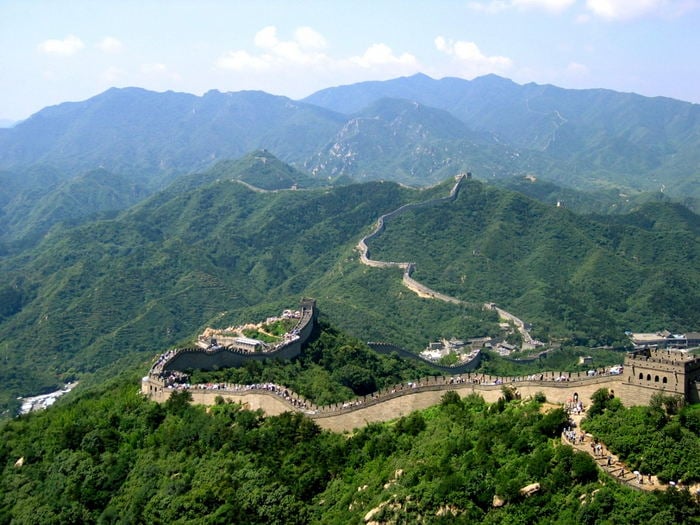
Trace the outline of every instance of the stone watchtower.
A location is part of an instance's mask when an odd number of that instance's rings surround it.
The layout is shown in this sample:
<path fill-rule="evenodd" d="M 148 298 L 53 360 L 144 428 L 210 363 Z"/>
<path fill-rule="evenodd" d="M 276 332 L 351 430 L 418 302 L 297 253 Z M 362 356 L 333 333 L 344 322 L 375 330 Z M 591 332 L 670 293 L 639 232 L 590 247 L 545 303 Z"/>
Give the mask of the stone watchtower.
<path fill-rule="evenodd" d="M 682 395 L 687 402 L 694 403 L 700 402 L 700 358 L 684 351 L 671 349 L 643 349 L 628 353 L 624 361 L 624 370 L 620 396 L 625 405 L 635 405 L 648 404 L 652 396 L 658 392 L 670 395 Z"/>

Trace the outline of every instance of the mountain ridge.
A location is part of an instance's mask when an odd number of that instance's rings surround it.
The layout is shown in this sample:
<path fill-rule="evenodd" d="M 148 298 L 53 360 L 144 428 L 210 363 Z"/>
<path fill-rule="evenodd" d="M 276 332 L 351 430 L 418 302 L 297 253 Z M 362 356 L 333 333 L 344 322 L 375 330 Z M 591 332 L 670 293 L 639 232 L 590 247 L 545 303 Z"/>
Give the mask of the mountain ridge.
<path fill-rule="evenodd" d="M 564 185 L 600 189 L 614 187 L 637 191 L 662 190 L 677 199 L 696 198 L 700 195 L 696 166 L 700 164 L 700 105 L 662 97 L 653 98 L 601 89 L 569 90 L 550 85 L 520 84 L 492 74 L 469 81 L 452 77 L 436 80 L 420 74 L 391 80 L 367 82 L 324 89 L 299 101 L 255 91 L 221 93 L 212 89 L 200 97 L 176 92 L 155 93 L 139 88 L 113 88 L 84 102 L 66 103 L 43 110 L 12 128 L 0 130 L 0 168 L 15 170 L 42 163 L 58 167 L 85 170 L 99 168 L 145 179 L 151 188 L 161 187 L 178 174 L 203 169 L 222 159 L 237 158 L 255 149 L 268 149 L 284 161 L 327 180 L 335 176 L 352 177 L 358 163 L 368 167 L 359 176 L 430 185 L 446 176 L 445 172 L 431 166 L 451 165 L 456 169 L 471 164 L 476 177 L 485 179 L 530 174 Z M 403 146 L 380 158 L 375 150 L 392 138 L 390 121 L 384 122 L 388 132 L 369 131 L 350 152 L 337 134 L 366 109 L 381 118 L 395 102 L 388 99 L 409 99 L 435 111 L 447 111 L 451 116 L 424 122 L 427 136 L 403 135 Z M 423 176 L 400 167 L 406 151 L 427 150 L 432 160 L 426 163 Z M 431 140 L 455 117 L 466 126 L 457 142 L 446 146 Z M 327 154 L 338 143 L 343 154 L 330 162 Z M 479 149 L 466 146 L 478 138 Z M 358 147 L 363 141 L 376 147 Z"/>
<path fill-rule="evenodd" d="M 437 336 L 466 338 L 497 333 L 495 314 L 476 309 L 427 301 L 405 291 L 398 272 L 364 267 L 359 261 L 355 247 L 380 216 L 405 204 L 448 195 L 452 181 L 431 188 L 411 189 L 392 182 L 369 181 L 361 184 L 296 191 L 259 192 L 239 183 L 233 163 L 223 163 L 204 173 L 186 176 L 115 216 L 52 228 L 34 247 L 0 258 L 0 293 L 13 301 L 0 323 L 0 338 L 14 346 L 31 339 L 32 345 L 21 353 L 7 352 L 9 366 L 0 372 L 0 382 L 10 391 L 27 395 L 27 385 L 51 385 L 57 377 L 72 378 L 101 368 L 122 355 L 144 355 L 191 337 L 205 325 L 232 322 L 247 312 L 266 312 L 273 305 L 294 302 L 301 295 L 316 297 L 323 312 L 341 328 L 369 340 L 390 340 L 415 351 Z M 631 322 L 634 326 L 676 329 L 696 324 L 697 272 L 689 272 L 687 262 L 697 255 L 698 216 L 680 205 L 660 202 L 641 208 L 637 215 L 586 217 L 537 202 L 524 195 L 471 180 L 454 204 L 437 206 L 401 215 L 370 247 L 378 259 L 417 261 L 416 279 L 437 291 L 469 301 L 492 301 L 536 326 L 536 333 L 604 343 L 619 341 Z M 688 309 L 682 317 L 675 314 L 684 304 Z M 257 170 L 274 161 L 252 164 Z M 523 253 L 513 253 L 516 240 Z M 679 293 L 685 298 L 682 304 L 674 299 Z M 46 363 L 39 370 L 32 362 Z M 578 252 L 589 246 L 591 254 Z"/>

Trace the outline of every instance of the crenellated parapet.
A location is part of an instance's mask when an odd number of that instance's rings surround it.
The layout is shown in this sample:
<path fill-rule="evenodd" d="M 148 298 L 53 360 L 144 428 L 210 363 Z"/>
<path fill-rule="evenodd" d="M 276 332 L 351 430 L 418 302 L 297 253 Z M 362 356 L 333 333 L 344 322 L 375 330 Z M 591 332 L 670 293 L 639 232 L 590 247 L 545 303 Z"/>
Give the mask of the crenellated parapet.
<path fill-rule="evenodd" d="M 700 378 L 700 357 L 691 354 L 683 350 L 669 349 L 646 348 L 628 353 L 625 359 L 624 378 L 623 385 L 625 396 L 633 398 L 641 404 L 649 401 L 654 394 L 660 393 L 683 396 L 688 402 L 698 402 L 697 395 Z"/>
<path fill-rule="evenodd" d="M 431 376 L 390 386 L 368 395 L 329 405 L 318 405 L 302 397 L 286 386 L 269 383 L 249 385 L 214 383 L 192 385 L 185 383 L 164 384 L 160 378 L 150 376 L 143 379 L 142 392 L 158 402 L 166 401 L 174 392 L 187 391 L 191 394 L 194 403 L 208 405 L 216 403 L 218 398 L 239 403 L 252 410 L 261 409 L 268 415 L 276 415 L 286 411 L 302 412 L 316 421 L 321 427 L 339 431 L 350 430 L 373 421 L 385 421 L 439 403 L 442 395 L 447 391 L 456 391 L 462 397 L 476 392 L 490 402 L 494 402 L 500 397 L 504 386 L 513 387 L 522 397 L 530 397 L 542 392 L 550 402 L 566 404 L 578 400 L 588 400 L 598 388 L 617 389 L 621 382 L 621 376 L 602 372 L 593 377 L 583 373 L 570 374 L 559 372 L 549 372 L 527 376 L 501 377 L 471 372 L 453 375 Z"/>
<path fill-rule="evenodd" d="M 149 371 L 149 377 L 166 384 L 173 379 L 177 380 L 183 371 L 192 369 L 209 370 L 242 366 L 246 362 L 251 360 L 280 359 L 291 359 L 299 355 L 303 346 L 311 335 L 317 319 L 316 303 L 314 299 L 305 298 L 300 301 L 300 317 L 296 324 L 280 343 L 270 346 L 264 346 L 248 345 L 244 347 L 213 345 L 205 348 L 197 346 L 170 350 L 159 356 Z"/>

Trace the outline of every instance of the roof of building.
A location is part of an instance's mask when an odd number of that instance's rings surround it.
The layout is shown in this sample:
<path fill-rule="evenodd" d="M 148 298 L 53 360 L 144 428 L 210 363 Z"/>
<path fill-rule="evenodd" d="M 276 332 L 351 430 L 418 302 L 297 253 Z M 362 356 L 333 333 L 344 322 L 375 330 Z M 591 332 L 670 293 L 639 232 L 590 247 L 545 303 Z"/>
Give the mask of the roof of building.
<path fill-rule="evenodd" d="M 256 345 L 263 344 L 263 342 L 259 340 L 245 337 L 238 337 L 233 340 L 237 343 L 238 343 L 255 346 Z"/>

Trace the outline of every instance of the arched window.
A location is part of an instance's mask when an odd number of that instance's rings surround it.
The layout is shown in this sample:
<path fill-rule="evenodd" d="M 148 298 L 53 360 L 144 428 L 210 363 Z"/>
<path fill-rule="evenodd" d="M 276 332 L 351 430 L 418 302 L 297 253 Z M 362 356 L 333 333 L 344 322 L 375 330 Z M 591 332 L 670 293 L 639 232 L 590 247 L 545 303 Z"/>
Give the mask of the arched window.
<path fill-rule="evenodd" d="M 659 375 L 655 376 L 654 382 L 659 382 L 659 376 L 657 376 Z"/>
<path fill-rule="evenodd" d="M 639 373 L 639 379 L 642 380 L 643 380 L 643 373 Z"/>
<path fill-rule="evenodd" d="M 647 374 L 646 380 L 649 381 L 651 381 L 651 375 L 649 374 Z"/>
<path fill-rule="evenodd" d="M 662 379 L 662 383 L 666 384 L 667 382 L 667 377 L 664 376 Z"/>

